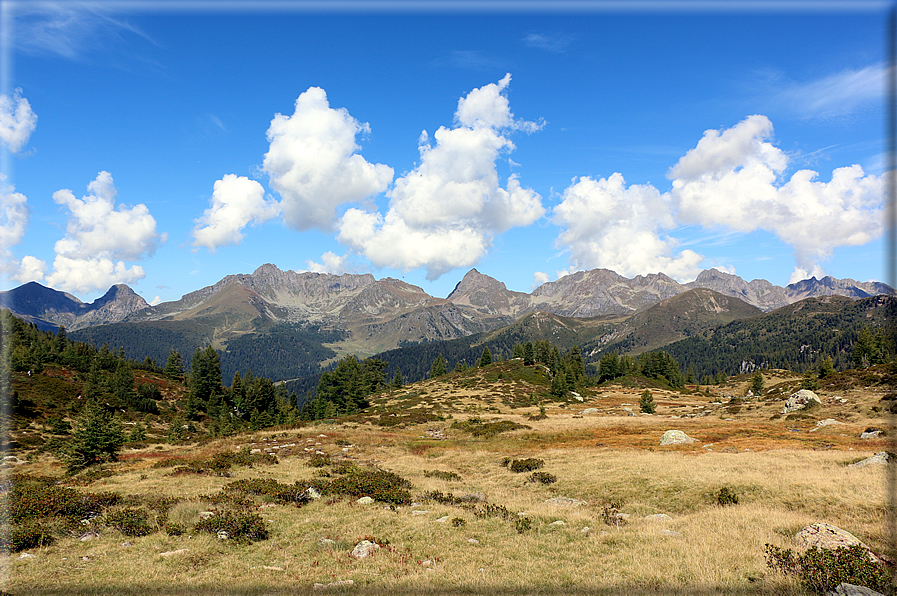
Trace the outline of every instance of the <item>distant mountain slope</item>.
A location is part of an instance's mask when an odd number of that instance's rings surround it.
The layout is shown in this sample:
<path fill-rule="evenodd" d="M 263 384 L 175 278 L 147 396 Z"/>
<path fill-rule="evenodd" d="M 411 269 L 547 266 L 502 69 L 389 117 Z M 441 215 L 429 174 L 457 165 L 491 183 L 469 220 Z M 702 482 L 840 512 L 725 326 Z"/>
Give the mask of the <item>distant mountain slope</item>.
<path fill-rule="evenodd" d="M 801 371 L 827 355 L 833 359 L 836 369 L 849 366 L 853 344 L 863 326 L 880 327 L 893 337 L 893 322 L 897 313 L 897 297 L 881 295 L 857 300 L 841 296 L 812 297 L 759 316 L 708 329 L 695 336 L 672 343 L 664 347 L 683 367 L 692 364 L 699 375 L 723 371 L 729 374 L 748 372 L 755 367 L 790 368 Z"/>
<path fill-rule="evenodd" d="M 0 292 L 0 308 L 9 309 L 13 314 L 46 330 L 56 330 L 60 325 L 70 330 L 122 321 L 132 314 L 149 307 L 148 303 L 127 286 L 122 284 L 112 286 L 105 295 L 87 305 L 72 295 L 46 287 L 36 282 L 30 282 L 11 290 Z"/>
<path fill-rule="evenodd" d="M 597 341 L 587 343 L 582 348 L 587 358 L 593 359 L 612 351 L 620 353 L 638 353 L 656 349 L 678 340 L 697 334 L 704 330 L 724 325 L 733 321 L 761 316 L 764 311 L 741 300 L 704 288 L 696 288 L 664 300 L 628 318 L 613 331 Z"/>

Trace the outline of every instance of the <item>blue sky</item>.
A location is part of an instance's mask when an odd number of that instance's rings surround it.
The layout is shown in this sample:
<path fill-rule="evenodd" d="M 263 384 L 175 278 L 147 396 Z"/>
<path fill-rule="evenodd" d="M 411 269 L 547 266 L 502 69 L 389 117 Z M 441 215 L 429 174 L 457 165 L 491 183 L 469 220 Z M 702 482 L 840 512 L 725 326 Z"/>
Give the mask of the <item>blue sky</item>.
<path fill-rule="evenodd" d="M 683 3 L 567 3 L 566 14 L 548 3 L 349 3 L 330 13 L 318 3 L 3 2 L 2 10 L 0 246 L 4 290 L 33 279 L 91 302 L 115 283 L 127 283 L 149 301 L 166 301 L 271 261 L 282 269 L 362 273 L 403 279 L 443 298 L 472 266 L 522 292 L 576 270 L 606 267 L 628 277 L 661 271 L 683 282 L 712 267 L 781 285 L 813 275 L 883 280 L 883 78 L 886 2 L 786 3 Z"/>

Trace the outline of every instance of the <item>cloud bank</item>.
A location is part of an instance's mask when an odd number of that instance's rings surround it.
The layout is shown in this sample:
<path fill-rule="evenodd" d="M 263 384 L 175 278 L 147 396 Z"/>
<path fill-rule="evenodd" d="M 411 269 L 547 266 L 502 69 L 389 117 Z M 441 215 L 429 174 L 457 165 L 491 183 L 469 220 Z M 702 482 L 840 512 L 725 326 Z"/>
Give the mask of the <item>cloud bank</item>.
<path fill-rule="evenodd" d="M 246 225 L 263 223 L 278 215 L 279 208 L 273 201 L 266 200 L 264 189 L 260 183 L 244 177 L 229 174 L 214 183 L 211 205 L 196 222 L 193 232 L 194 241 L 192 246 L 208 248 L 210 252 L 215 252 L 219 246 L 239 244 L 244 237 L 242 230 Z"/>
<path fill-rule="evenodd" d="M 124 261 L 135 261 L 152 255 L 159 244 L 166 241 L 166 235 L 156 233 L 156 222 L 145 205 L 139 204 L 132 207 L 116 206 L 116 190 L 110 172 L 102 171 L 88 186 L 88 194 L 79 199 L 67 188 L 53 193 L 53 200 L 68 210 L 70 214 L 64 237 L 55 243 L 54 249 L 56 254 L 52 270 L 45 280 L 52 287 L 77 294 L 83 294 L 95 290 L 105 290 L 116 283 L 132 283 L 143 278 L 146 274 L 140 265 L 127 266 Z M 23 268 L 27 265 L 33 272 L 44 271 L 46 264 L 32 256 L 23 259 Z"/>
<path fill-rule="evenodd" d="M 515 131 L 536 132 L 543 124 L 514 119 L 505 93 L 512 77 L 507 75 L 499 81 L 474 90 L 459 100 L 452 128 L 441 127 L 434 133 L 435 145 L 431 144 L 426 130 L 421 134 L 419 150 L 421 158 L 419 166 L 398 180 L 387 194 L 390 202 L 385 214 L 368 212 L 357 208 L 350 208 L 340 220 L 338 240 L 369 260 L 376 266 L 407 270 L 425 267 L 428 279 L 435 279 L 454 268 L 471 266 L 486 254 L 494 236 L 514 227 L 531 225 L 545 214 L 539 193 L 521 186 L 517 177 L 512 175 L 503 188 L 496 167 L 497 159 L 516 148 L 506 134 Z"/>
<path fill-rule="evenodd" d="M 25 145 L 36 127 L 37 117 L 32 110 L 29 101 L 21 95 L 21 89 L 16 89 L 13 95 L 0 94 L 0 141 L 7 146 L 11 153 L 19 153 Z"/>

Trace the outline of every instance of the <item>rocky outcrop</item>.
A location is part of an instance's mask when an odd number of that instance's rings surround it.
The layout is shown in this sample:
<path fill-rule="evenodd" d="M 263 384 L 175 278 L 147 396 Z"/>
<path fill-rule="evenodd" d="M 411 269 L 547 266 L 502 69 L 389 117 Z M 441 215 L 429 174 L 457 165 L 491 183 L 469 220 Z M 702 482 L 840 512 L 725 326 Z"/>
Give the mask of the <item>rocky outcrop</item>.
<path fill-rule="evenodd" d="M 849 465 L 847 466 L 853 468 L 860 467 L 864 467 L 870 465 L 881 465 L 889 463 L 890 457 L 887 452 L 879 452 L 871 456 L 858 462 Z"/>
<path fill-rule="evenodd" d="M 664 432 L 660 441 L 660 446 L 664 446 L 684 444 L 688 444 L 696 442 L 696 439 L 692 438 L 682 431 L 678 430 L 669 430 Z"/>
<path fill-rule="evenodd" d="M 785 290 L 766 281 L 761 279 L 748 282 L 737 276 L 714 269 L 709 269 L 701 272 L 695 280 L 686 284 L 686 288 L 706 288 L 727 296 L 736 298 L 753 305 L 765 311 L 771 311 L 791 303 Z"/>
<path fill-rule="evenodd" d="M 812 406 L 821 404 L 821 400 L 813 391 L 805 389 L 801 389 L 788 397 L 780 413 L 784 415 L 795 411 L 805 409 Z"/>

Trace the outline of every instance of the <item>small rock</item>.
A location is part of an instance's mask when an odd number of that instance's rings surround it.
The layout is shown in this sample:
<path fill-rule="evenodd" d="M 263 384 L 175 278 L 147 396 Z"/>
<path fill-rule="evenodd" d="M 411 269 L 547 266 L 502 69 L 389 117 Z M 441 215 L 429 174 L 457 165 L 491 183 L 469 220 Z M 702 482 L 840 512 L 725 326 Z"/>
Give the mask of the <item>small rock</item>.
<path fill-rule="evenodd" d="M 28 559 L 37 557 L 33 554 L 24 552 L 20 554 L 18 558 L 21 559 Z"/>
<path fill-rule="evenodd" d="M 847 465 L 852 468 L 858 467 L 863 467 L 868 465 L 877 464 L 888 464 L 889 458 L 887 452 L 879 452 L 865 459 L 855 463 Z"/>
<path fill-rule="evenodd" d="M 586 526 L 579 530 L 582 532 L 580 533 L 586 534 L 590 532 L 590 527 Z"/>
<path fill-rule="evenodd" d="M 847 583 L 841 583 L 833 590 L 827 592 L 825 596 L 885 596 L 881 593 L 866 587 Z"/>
<path fill-rule="evenodd" d="M 447 523 L 450 519 L 450 517 L 448 516 L 444 516 L 435 520 L 436 522 L 441 523 Z"/>
<path fill-rule="evenodd" d="M 681 444 L 687 444 L 695 442 L 696 440 L 680 430 L 669 430 L 664 432 L 660 441 L 660 446 L 676 445 Z"/>
<path fill-rule="evenodd" d="M 277 571 L 283 571 L 284 569 L 280 567 L 274 566 L 263 566 L 262 568 L 266 570 Z"/>
<path fill-rule="evenodd" d="M 309 487 L 304 493 L 309 499 L 316 500 L 322 498 L 322 494 L 314 487 Z"/>
<path fill-rule="evenodd" d="M 560 519 L 549 524 L 550 527 L 561 527 L 566 525 L 566 523 Z"/>
<path fill-rule="evenodd" d="M 425 510 L 414 510 L 413 512 L 412 510 L 412 515 L 416 516 L 421 515 L 426 515 L 430 513 L 429 511 Z"/>
<path fill-rule="evenodd" d="M 201 520 L 202 519 L 207 519 L 213 517 L 216 513 L 212 511 L 203 511 L 198 514 Z"/>
<path fill-rule="evenodd" d="M 256 454 L 261 453 L 262 450 L 258 448 L 255 448 L 250 450 L 250 454 Z"/>
<path fill-rule="evenodd" d="M 469 540 L 468 538 L 468 543 L 473 544 L 478 544 L 480 543 L 479 540 L 478 540 L 474 538 L 470 538 Z"/>
<path fill-rule="evenodd" d="M 217 533 L 217 537 L 221 540 L 225 540 L 229 539 L 229 535 L 227 531 L 221 530 Z"/>
<path fill-rule="evenodd" d="M 161 556 L 166 558 L 186 553 L 190 550 L 182 547 L 182 549 L 172 550 L 174 551 L 168 551 L 160 553 L 160 557 Z"/>
<path fill-rule="evenodd" d="M 355 546 L 350 554 L 352 557 L 357 559 L 364 558 L 374 553 L 375 551 L 380 549 L 380 545 L 364 539 Z"/>
<path fill-rule="evenodd" d="M 874 430 L 867 430 L 860 434 L 860 439 L 865 440 L 878 438 L 883 434 L 881 430 L 876 429 Z"/>
<path fill-rule="evenodd" d="M 366 505 L 371 504 L 375 502 L 374 499 L 368 496 L 365 496 L 360 498 L 355 502 L 358 504 L 362 505 Z"/>
<path fill-rule="evenodd" d="M 583 398 L 582 397 L 579 393 L 575 392 L 570 392 L 570 395 L 575 399 L 580 402 L 583 402 Z"/>
<path fill-rule="evenodd" d="M 579 500 L 567 497 L 555 497 L 546 500 L 545 503 L 550 504 L 561 506 L 578 506 L 585 505 L 586 502 Z"/>
<path fill-rule="evenodd" d="M 79 559 L 83 562 L 88 562 L 90 561 L 90 557 L 86 556 L 83 556 Z"/>
<path fill-rule="evenodd" d="M 99 538 L 99 534 L 96 532 L 87 532 L 79 537 L 80 542 L 81 541 L 88 541 L 97 538 Z"/>
<path fill-rule="evenodd" d="M 646 516 L 645 515 L 645 519 L 651 521 L 667 521 L 673 519 L 668 514 L 660 513 L 658 514 L 654 514 Z"/>
<path fill-rule="evenodd" d="M 832 425 L 836 425 L 840 424 L 841 425 L 845 424 L 845 423 L 829 418 L 830 419 L 821 420 L 816 422 L 816 427 L 822 427 Z"/>
<path fill-rule="evenodd" d="M 332 546 L 336 544 L 336 541 L 333 540 L 328 538 L 323 538 L 318 541 L 318 545 L 325 546 Z"/>
<path fill-rule="evenodd" d="M 326 586 L 322 583 L 314 583 L 312 587 L 314 591 L 319 591 L 325 589 Z"/>
<path fill-rule="evenodd" d="M 659 532 L 662 535 L 673 537 L 680 537 L 684 536 L 680 533 L 672 530 L 664 529 Z"/>

